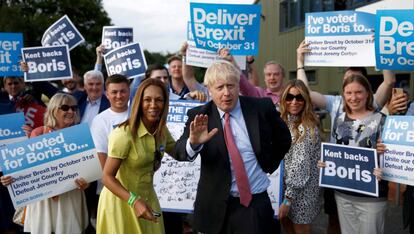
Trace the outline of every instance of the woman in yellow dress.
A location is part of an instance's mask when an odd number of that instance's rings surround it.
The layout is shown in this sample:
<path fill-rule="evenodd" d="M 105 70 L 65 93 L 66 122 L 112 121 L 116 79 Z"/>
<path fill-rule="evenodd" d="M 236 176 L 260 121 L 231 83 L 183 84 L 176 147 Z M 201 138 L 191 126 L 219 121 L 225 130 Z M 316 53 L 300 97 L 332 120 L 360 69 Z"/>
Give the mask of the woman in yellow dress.
<path fill-rule="evenodd" d="M 133 101 L 130 118 L 113 130 L 109 137 L 108 150 L 108 155 L 103 172 L 103 183 L 105 187 L 101 193 L 98 208 L 97 233 L 133 233 L 156 234 L 165 232 L 159 203 L 153 187 L 153 177 L 155 170 L 159 168 L 161 157 L 165 151 L 172 155 L 175 143 L 166 126 L 166 122 L 168 111 L 168 93 L 164 84 L 156 79 L 146 79 L 140 86 Z"/>

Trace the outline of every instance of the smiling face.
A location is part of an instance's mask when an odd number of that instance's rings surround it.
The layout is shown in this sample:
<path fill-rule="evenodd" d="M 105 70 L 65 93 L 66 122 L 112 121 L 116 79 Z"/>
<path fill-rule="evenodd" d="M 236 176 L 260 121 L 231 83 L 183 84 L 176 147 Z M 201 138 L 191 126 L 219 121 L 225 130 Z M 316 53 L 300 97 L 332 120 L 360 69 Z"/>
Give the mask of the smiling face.
<path fill-rule="evenodd" d="M 286 97 L 286 104 L 288 113 L 292 115 L 299 115 L 303 110 L 305 105 L 305 101 L 299 90 L 295 87 L 291 87 Z"/>
<path fill-rule="evenodd" d="M 62 103 L 60 106 L 55 109 L 54 113 L 56 121 L 56 127 L 54 128 L 60 129 L 65 128 L 71 126 L 75 124 L 76 114 L 77 110 L 78 111 L 76 102 L 67 101 L 67 102 Z"/>
<path fill-rule="evenodd" d="M 94 101 L 101 97 L 103 93 L 103 81 L 99 78 L 88 78 L 84 83 L 84 88 L 90 100 Z"/>
<path fill-rule="evenodd" d="M 345 102 L 347 106 L 352 113 L 359 112 L 367 110 L 367 102 L 369 93 L 368 92 L 364 87 L 364 86 L 357 82 L 353 82 L 346 85 L 343 92 Z"/>
<path fill-rule="evenodd" d="M 20 93 L 24 91 L 25 85 L 23 79 L 19 78 L 5 78 L 4 81 L 4 88 L 8 94 L 14 97 L 18 96 Z"/>
<path fill-rule="evenodd" d="M 157 126 L 158 122 L 160 119 L 163 112 L 164 106 L 165 101 L 166 101 L 161 88 L 157 86 L 151 85 L 144 90 L 141 103 L 142 109 L 142 120 L 147 129 L 151 129 Z"/>
<path fill-rule="evenodd" d="M 213 101 L 219 109 L 225 112 L 230 112 L 236 105 L 238 100 L 239 92 L 239 87 L 238 83 L 236 79 L 231 77 L 226 78 L 228 79 L 217 79 L 215 82 L 208 86 L 209 91 Z"/>
<path fill-rule="evenodd" d="M 283 72 L 280 66 L 276 64 L 268 64 L 264 69 L 264 74 L 266 87 L 272 91 L 273 92 L 277 92 L 281 90 L 283 86 Z"/>
<path fill-rule="evenodd" d="M 119 113 L 122 112 L 126 111 L 128 107 L 128 103 L 129 97 L 130 92 L 128 84 L 127 84 L 123 82 L 121 83 L 111 83 L 107 85 L 107 88 L 106 95 L 109 101 L 111 106 L 111 110 L 112 110 Z"/>
<path fill-rule="evenodd" d="M 182 77 L 182 61 L 181 61 L 177 59 L 170 62 L 169 67 L 169 73 L 170 73 L 172 78 L 177 79 L 181 79 Z"/>

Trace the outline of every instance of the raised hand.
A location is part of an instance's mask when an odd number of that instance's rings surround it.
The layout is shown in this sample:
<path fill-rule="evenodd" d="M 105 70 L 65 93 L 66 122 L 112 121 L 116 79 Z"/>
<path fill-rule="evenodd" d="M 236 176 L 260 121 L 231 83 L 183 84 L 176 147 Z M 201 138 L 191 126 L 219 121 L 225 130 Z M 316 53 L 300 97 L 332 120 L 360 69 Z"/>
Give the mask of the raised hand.
<path fill-rule="evenodd" d="M 186 56 L 186 54 L 188 47 L 188 43 L 186 42 L 184 42 L 181 47 L 180 50 L 180 55 L 182 56 Z"/>
<path fill-rule="evenodd" d="M 200 114 L 202 115 L 196 115 L 194 119 L 190 124 L 190 135 L 189 139 L 191 144 L 196 145 L 203 144 L 210 140 L 216 133 L 217 135 L 218 129 L 216 128 L 212 129 L 209 133 L 208 130 L 208 115 L 204 115 Z"/>
<path fill-rule="evenodd" d="M 203 92 L 198 90 L 194 90 L 196 91 L 193 91 L 189 93 L 189 97 L 194 100 L 197 100 L 201 102 L 205 102 L 207 99 L 207 95 Z"/>
<path fill-rule="evenodd" d="M 402 113 L 406 112 L 408 103 L 408 95 L 404 93 L 400 93 L 402 94 L 393 94 L 388 104 L 387 103 L 387 108 L 389 112 L 390 115 L 399 114 L 397 113 Z"/>
<path fill-rule="evenodd" d="M 297 66 L 299 67 L 303 67 L 304 65 L 304 60 L 305 54 L 311 51 L 308 46 L 309 46 L 309 43 L 306 43 L 306 42 L 304 39 L 299 45 L 297 49 Z"/>

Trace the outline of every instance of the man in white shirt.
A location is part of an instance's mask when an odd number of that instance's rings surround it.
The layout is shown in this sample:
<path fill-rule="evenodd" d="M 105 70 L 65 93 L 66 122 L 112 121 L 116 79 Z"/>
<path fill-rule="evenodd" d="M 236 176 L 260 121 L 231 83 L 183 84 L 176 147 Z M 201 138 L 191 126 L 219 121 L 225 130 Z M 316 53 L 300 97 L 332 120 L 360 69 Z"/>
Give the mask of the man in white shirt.
<path fill-rule="evenodd" d="M 108 137 L 111 131 L 117 126 L 128 118 L 128 103 L 130 91 L 129 88 L 129 82 L 127 78 L 122 75 L 116 74 L 108 77 L 105 84 L 106 88 L 106 96 L 110 103 L 110 107 L 96 116 L 92 121 L 91 130 L 92 135 L 98 154 L 101 164 L 103 169 L 107 156 L 108 144 Z"/>
<path fill-rule="evenodd" d="M 108 137 L 113 129 L 128 118 L 128 103 L 130 92 L 128 79 L 122 75 L 116 74 L 108 77 L 105 83 L 106 91 L 106 96 L 110 103 L 110 107 L 99 114 L 93 119 L 90 128 L 92 136 L 102 168 L 104 167 L 108 151 Z M 96 213 L 95 213 L 97 205 L 97 198 L 101 191 L 103 186 L 100 180 L 97 180 L 96 191 L 95 199 L 93 199 L 93 204 L 94 208 L 91 212 L 91 223 L 96 224 Z M 105 97 L 105 94 L 100 96 Z"/>

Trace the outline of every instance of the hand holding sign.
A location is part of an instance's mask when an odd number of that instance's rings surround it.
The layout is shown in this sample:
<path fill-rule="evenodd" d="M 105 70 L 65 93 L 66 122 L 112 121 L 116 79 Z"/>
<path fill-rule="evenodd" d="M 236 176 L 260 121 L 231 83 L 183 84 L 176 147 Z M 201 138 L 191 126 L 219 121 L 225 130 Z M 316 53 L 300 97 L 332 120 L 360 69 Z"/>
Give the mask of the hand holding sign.
<path fill-rule="evenodd" d="M 28 65 L 28 71 L 24 73 L 25 81 L 34 81 L 55 80 L 68 79 L 72 77 L 71 63 L 67 44 L 62 46 L 36 47 L 26 48 L 22 48 L 23 61 Z"/>
<path fill-rule="evenodd" d="M 2 176 L 1 175 L 0 180 L 3 186 L 8 186 L 13 182 L 13 178 L 10 176 Z"/>

